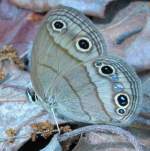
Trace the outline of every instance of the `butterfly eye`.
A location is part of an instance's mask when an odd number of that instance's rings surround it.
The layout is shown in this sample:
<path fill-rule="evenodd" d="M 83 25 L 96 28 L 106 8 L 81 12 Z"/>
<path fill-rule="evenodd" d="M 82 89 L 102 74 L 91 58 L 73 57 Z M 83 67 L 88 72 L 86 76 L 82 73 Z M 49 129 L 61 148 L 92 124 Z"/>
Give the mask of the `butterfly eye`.
<path fill-rule="evenodd" d="M 92 42 L 86 37 L 80 37 L 82 38 L 78 38 L 76 42 L 76 46 L 77 50 L 81 51 L 82 52 L 87 52 L 91 50 L 92 46 Z"/>
<path fill-rule="evenodd" d="M 99 73 L 105 76 L 114 74 L 115 72 L 115 70 L 113 66 L 109 65 L 101 65 L 99 68 Z"/>
<path fill-rule="evenodd" d="M 117 114 L 122 115 L 124 115 L 126 112 L 127 111 L 123 108 L 119 108 L 116 110 Z"/>
<path fill-rule="evenodd" d="M 54 20 L 52 23 L 52 27 L 54 31 L 60 32 L 65 29 L 66 29 L 66 23 L 64 21 L 60 20 Z"/>
<path fill-rule="evenodd" d="M 115 103 L 118 104 L 116 105 L 122 108 L 124 108 L 128 107 L 130 99 L 128 95 L 129 94 L 122 93 L 120 93 L 116 95 L 114 99 L 115 99 Z"/>

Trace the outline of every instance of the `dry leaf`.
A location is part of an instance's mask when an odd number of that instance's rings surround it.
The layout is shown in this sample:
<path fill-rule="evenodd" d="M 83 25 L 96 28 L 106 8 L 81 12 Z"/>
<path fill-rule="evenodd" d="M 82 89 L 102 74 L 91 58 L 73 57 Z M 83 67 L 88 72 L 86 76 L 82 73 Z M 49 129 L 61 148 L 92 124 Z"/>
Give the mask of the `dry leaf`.
<path fill-rule="evenodd" d="M 36 12 L 43 12 L 47 11 L 51 8 L 61 5 L 72 7 L 77 9 L 91 16 L 102 17 L 104 16 L 104 13 L 106 5 L 113 0 L 78 0 L 74 1 L 62 0 L 57 1 L 53 0 L 35 0 L 37 1 L 31 0 L 21 0 L 23 1 L 17 0 L 12 0 L 10 1 L 20 7 L 32 10 Z"/>

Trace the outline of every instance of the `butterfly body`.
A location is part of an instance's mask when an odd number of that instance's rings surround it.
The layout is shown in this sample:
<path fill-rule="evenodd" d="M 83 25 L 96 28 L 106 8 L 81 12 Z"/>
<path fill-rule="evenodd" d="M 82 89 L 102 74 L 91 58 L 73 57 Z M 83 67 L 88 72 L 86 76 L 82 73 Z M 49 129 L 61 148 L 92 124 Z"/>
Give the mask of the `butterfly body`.
<path fill-rule="evenodd" d="M 61 7 L 49 13 L 46 18 L 40 29 L 34 44 L 32 55 L 32 64 L 31 77 L 34 88 L 44 107 L 50 112 L 52 107 L 58 115 L 74 121 L 89 123 L 101 123 L 117 125 L 125 125 L 131 121 L 137 111 L 137 107 L 139 104 L 141 97 L 140 81 L 133 70 L 125 63 L 122 60 L 115 57 L 110 57 L 106 55 L 106 50 L 105 43 L 102 36 L 88 19 L 76 10 L 66 7 Z"/>

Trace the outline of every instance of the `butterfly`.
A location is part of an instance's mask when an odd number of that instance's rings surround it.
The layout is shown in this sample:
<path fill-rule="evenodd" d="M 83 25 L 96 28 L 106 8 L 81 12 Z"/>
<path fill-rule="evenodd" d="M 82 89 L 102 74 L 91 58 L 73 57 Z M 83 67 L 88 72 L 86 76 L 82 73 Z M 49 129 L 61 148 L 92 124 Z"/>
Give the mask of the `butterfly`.
<path fill-rule="evenodd" d="M 52 108 L 58 116 L 75 121 L 80 122 L 94 124 L 94 123 L 98 124 L 102 123 L 116 125 L 128 125 L 134 118 L 139 109 L 141 98 L 141 82 L 133 69 L 120 58 L 108 55 L 106 51 L 106 45 L 103 37 L 90 20 L 80 12 L 72 8 L 66 7 L 59 7 L 49 12 L 42 24 L 33 45 L 32 56 L 31 76 L 33 87 L 41 103 L 45 109 L 51 112 Z"/>

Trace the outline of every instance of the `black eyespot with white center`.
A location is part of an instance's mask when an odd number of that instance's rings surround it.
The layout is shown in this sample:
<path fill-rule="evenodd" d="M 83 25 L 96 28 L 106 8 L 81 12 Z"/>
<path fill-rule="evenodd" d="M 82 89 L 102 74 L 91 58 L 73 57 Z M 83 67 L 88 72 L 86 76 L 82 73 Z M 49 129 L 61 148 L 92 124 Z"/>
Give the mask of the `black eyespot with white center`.
<path fill-rule="evenodd" d="M 115 96 L 114 100 L 115 98 L 115 101 L 116 105 L 122 108 L 125 108 L 129 106 L 130 99 L 128 95 L 129 94 L 123 93 L 119 93 Z"/>
<path fill-rule="evenodd" d="M 113 66 L 104 64 L 100 66 L 98 70 L 101 75 L 106 76 L 107 76 L 111 75 L 115 73 L 115 68 Z"/>
<path fill-rule="evenodd" d="M 65 28 L 66 30 L 66 23 L 62 20 L 54 20 L 52 23 L 52 27 L 54 31 L 60 32 L 64 30 Z"/>
<path fill-rule="evenodd" d="M 76 43 L 76 47 L 78 51 L 83 52 L 89 52 L 90 51 L 92 47 L 92 42 L 88 39 L 90 38 L 84 37 L 79 37 L 81 38 L 77 38 Z"/>
<path fill-rule="evenodd" d="M 124 108 L 117 108 L 116 113 L 117 111 L 117 114 L 122 116 L 123 115 L 127 112 L 126 111 Z"/>

